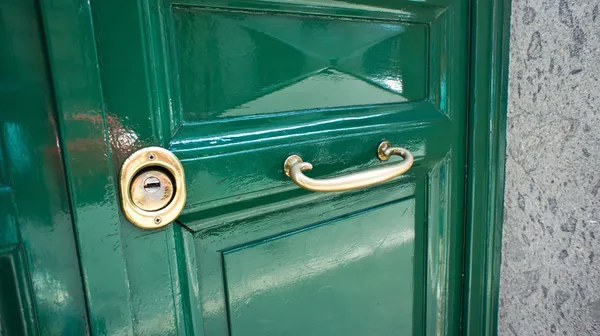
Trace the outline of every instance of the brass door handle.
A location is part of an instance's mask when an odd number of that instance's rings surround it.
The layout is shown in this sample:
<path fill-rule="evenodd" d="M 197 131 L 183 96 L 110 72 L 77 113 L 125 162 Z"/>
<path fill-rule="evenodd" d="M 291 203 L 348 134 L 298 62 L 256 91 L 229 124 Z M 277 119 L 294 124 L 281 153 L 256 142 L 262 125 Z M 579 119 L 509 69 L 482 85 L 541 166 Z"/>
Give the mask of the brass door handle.
<path fill-rule="evenodd" d="M 284 172 L 288 176 L 299 186 L 308 190 L 330 192 L 344 191 L 363 188 L 375 185 L 392 179 L 403 174 L 410 169 L 414 161 L 413 155 L 408 150 L 398 147 L 392 147 L 388 141 L 383 141 L 378 148 L 377 155 L 380 160 L 387 161 L 393 155 L 400 155 L 404 160 L 396 164 L 384 166 L 344 176 L 336 177 L 328 179 L 313 179 L 303 174 L 313 168 L 312 163 L 304 162 L 300 156 L 296 155 L 292 155 L 287 158 L 284 163 Z"/>

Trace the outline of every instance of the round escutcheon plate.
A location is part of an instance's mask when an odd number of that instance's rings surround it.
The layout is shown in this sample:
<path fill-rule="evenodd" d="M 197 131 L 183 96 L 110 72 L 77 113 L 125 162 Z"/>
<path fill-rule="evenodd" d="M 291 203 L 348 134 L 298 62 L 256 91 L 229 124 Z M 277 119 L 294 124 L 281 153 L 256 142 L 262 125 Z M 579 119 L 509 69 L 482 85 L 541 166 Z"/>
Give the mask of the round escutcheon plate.
<path fill-rule="evenodd" d="M 139 150 L 131 155 L 123 164 L 121 169 L 120 180 L 122 209 L 127 219 L 137 226 L 144 229 L 156 229 L 167 225 L 175 220 L 181 212 L 185 203 L 186 195 L 183 167 L 177 157 L 169 151 L 160 147 L 148 147 Z"/>

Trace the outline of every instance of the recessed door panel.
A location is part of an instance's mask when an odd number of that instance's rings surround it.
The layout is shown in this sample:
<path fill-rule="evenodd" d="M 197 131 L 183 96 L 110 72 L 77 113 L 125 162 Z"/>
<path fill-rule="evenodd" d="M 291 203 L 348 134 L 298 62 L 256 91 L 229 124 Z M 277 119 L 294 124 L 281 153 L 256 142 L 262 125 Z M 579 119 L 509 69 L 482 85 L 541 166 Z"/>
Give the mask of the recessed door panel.
<path fill-rule="evenodd" d="M 415 199 L 409 199 L 401 202 L 356 214 L 351 214 L 332 221 L 317 224 L 258 242 L 253 242 L 224 252 L 223 259 L 231 335 L 247 335 L 249 329 L 260 335 L 391 335 L 402 329 L 406 334 L 411 334 L 413 320 L 415 212 Z"/>
<path fill-rule="evenodd" d="M 249 116 L 272 113 L 394 103 L 422 100 L 426 97 L 427 25 L 394 21 L 281 13 L 263 13 L 255 11 L 212 10 L 188 6 L 173 8 L 175 48 L 181 94 L 183 118 L 187 121 L 211 120 L 215 118 Z"/>
<path fill-rule="evenodd" d="M 192 285 L 186 288 L 193 303 L 189 316 L 202 316 L 202 323 L 205 333 L 211 335 L 292 335 L 305 333 L 319 335 L 365 335 L 370 330 L 386 334 L 395 334 L 397 330 L 420 333 L 424 330 L 424 303 L 419 299 L 425 296 L 426 286 L 423 280 L 426 266 L 421 252 L 427 244 L 427 221 L 426 184 L 424 179 L 406 176 L 402 183 L 381 186 L 372 190 L 341 195 L 322 193 L 324 197 L 291 207 L 257 213 L 253 217 L 184 235 L 183 241 L 186 260 Z M 194 222 L 185 222 L 186 226 L 194 226 Z"/>

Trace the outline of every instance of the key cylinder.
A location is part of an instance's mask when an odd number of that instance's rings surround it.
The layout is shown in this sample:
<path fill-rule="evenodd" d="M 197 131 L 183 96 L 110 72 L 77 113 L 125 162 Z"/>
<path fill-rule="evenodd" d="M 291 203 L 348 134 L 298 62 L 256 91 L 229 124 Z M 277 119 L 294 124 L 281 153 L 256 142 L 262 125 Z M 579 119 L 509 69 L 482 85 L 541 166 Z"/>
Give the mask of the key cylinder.
<path fill-rule="evenodd" d="M 172 199 L 174 194 L 174 189 L 173 180 L 169 173 L 156 169 L 150 169 L 138 173 L 131 183 L 131 197 L 134 204 L 142 210 L 147 211 L 157 211 L 167 206 Z"/>

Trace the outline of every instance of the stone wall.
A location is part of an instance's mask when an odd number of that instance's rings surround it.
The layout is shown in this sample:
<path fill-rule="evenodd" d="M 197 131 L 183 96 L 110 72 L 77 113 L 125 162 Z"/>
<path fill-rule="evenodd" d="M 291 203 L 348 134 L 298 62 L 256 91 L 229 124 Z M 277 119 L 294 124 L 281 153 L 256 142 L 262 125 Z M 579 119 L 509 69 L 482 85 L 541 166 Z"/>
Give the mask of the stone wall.
<path fill-rule="evenodd" d="M 509 95 L 507 135 L 507 166 L 499 322 L 499 335 L 600 335 L 600 72 L 600 0 L 513 0 L 512 8 Z"/>

